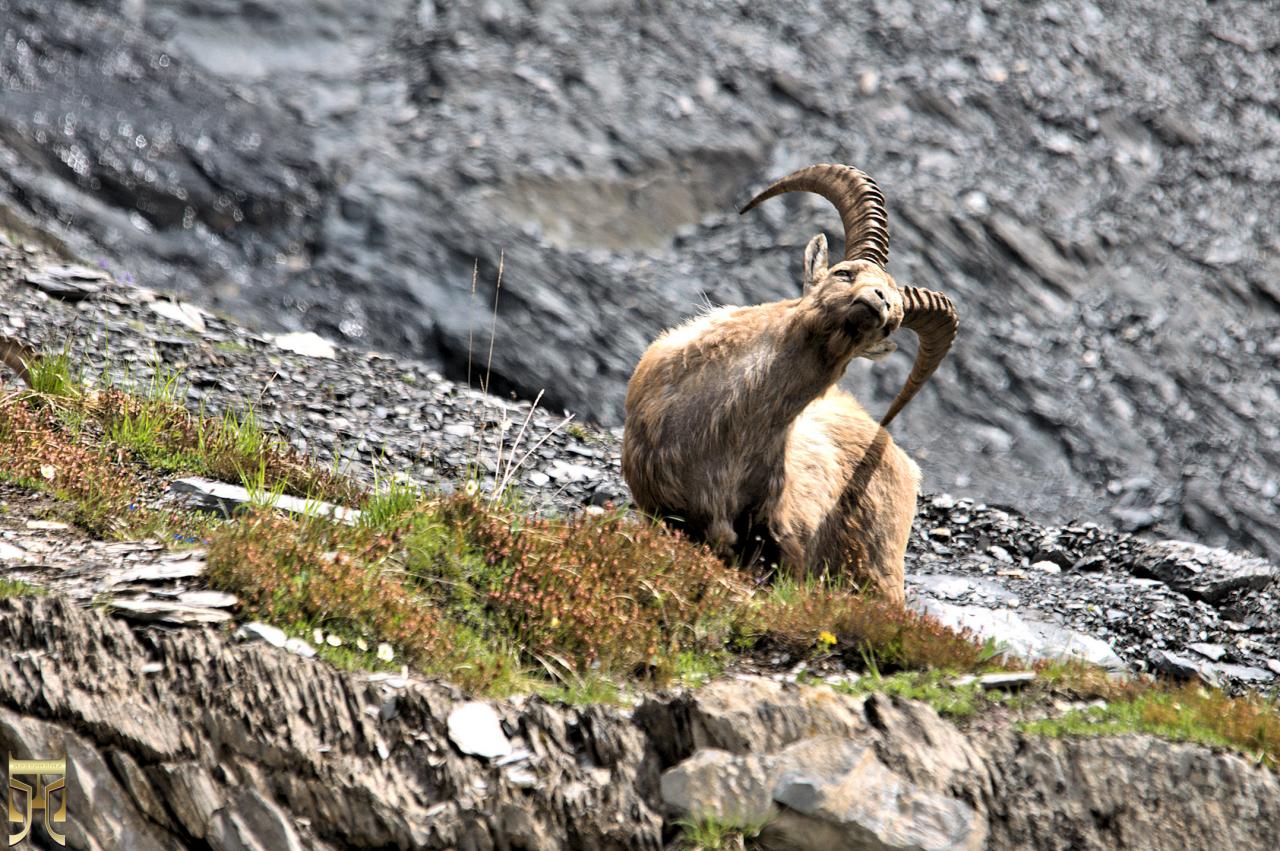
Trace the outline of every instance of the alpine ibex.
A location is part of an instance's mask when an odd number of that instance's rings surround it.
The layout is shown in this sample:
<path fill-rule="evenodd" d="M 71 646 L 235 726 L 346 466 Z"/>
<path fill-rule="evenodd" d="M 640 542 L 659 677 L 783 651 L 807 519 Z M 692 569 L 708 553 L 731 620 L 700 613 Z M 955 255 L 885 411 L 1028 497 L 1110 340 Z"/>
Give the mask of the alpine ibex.
<path fill-rule="evenodd" d="M 747 307 L 720 307 L 663 333 L 642 356 L 628 386 L 622 461 L 624 475 L 638 506 L 708 542 L 724 557 L 758 555 L 753 541 L 764 540 L 767 555 L 793 573 L 851 572 L 855 581 L 893 602 L 903 602 L 904 555 L 916 504 L 920 470 L 883 429 L 920 389 L 951 347 L 959 320 L 951 300 L 941 294 L 913 287 L 899 287 L 884 269 L 888 256 L 888 228 L 883 197 L 871 177 L 849 166 L 820 163 L 782 178 L 752 198 L 742 213 L 783 192 L 810 191 L 827 198 L 839 211 L 845 231 L 845 259 L 829 266 L 826 236 L 816 235 L 805 248 L 802 297 Z M 835 387 L 853 357 L 881 358 L 896 349 L 888 337 L 902 325 L 917 332 L 919 351 L 909 377 L 880 423 L 874 422 L 852 396 Z"/>

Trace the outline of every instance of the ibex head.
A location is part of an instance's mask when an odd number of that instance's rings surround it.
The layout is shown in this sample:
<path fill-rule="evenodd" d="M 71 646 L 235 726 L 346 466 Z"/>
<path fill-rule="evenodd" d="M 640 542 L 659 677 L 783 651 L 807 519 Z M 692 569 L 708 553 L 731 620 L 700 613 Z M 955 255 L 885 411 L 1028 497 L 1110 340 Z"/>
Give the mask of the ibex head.
<path fill-rule="evenodd" d="M 823 196 L 838 209 L 845 231 L 845 258 L 830 265 L 825 235 L 816 236 L 806 247 L 804 265 L 805 298 L 831 306 L 833 323 L 853 339 L 853 354 L 873 358 L 884 357 L 896 348 L 886 337 L 901 325 L 915 331 L 919 339 L 918 355 L 908 379 L 880 423 L 887 426 L 931 376 L 950 348 L 959 323 L 953 303 L 943 294 L 911 286 L 899 287 L 884 269 L 888 259 L 889 236 L 884 198 L 873 180 L 862 171 L 845 165 L 819 164 L 795 172 L 773 183 L 753 198 L 740 212 L 747 212 L 765 200 L 788 191 L 809 191 Z"/>

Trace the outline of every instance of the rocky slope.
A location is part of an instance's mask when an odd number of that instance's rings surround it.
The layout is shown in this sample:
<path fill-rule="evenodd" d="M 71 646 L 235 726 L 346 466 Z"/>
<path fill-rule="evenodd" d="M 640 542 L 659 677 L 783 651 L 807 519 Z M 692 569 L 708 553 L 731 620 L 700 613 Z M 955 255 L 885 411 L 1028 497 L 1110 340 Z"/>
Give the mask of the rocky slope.
<path fill-rule="evenodd" d="M 106 373 L 144 388 L 154 374 L 179 372 L 187 385 L 188 403 L 214 415 L 252 403 L 257 416 L 323 465 L 335 464 L 368 483 L 402 474 L 430 488 L 451 488 L 471 470 L 482 471 L 480 487 L 490 488 L 514 469 L 512 482 L 535 508 L 558 511 L 627 500 L 615 437 L 523 403 L 499 399 L 451 382 L 420 362 L 338 348 L 328 357 L 297 354 L 290 339 L 264 336 L 192 305 L 122 281 L 99 269 L 65 265 L 43 252 L 9 245 L 0 237 L 0 334 L 15 334 L 51 352 L 66 346 L 89 380 L 102 380 Z M 1280 676 L 1280 590 L 1275 563 L 1244 555 L 1129 536 L 1088 521 L 1060 526 L 1038 524 L 1012 508 L 941 495 L 923 498 L 907 556 L 908 592 L 915 604 L 958 626 L 967 626 L 1030 655 L 1059 653 L 1064 648 L 1098 663 L 1138 671 L 1161 670 L 1231 685 L 1271 686 Z"/>
<path fill-rule="evenodd" d="M 912 603 L 1029 655 L 1071 652 L 1120 669 L 1163 671 L 1241 688 L 1272 687 L 1280 672 L 1275 561 L 1280 557 L 1280 309 L 1276 151 L 1280 26 L 1263 4 L 1057 3 L 920 8 L 911 4 L 696 3 L 670 9 L 643 3 L 383 2 L 0 1 L 0 330 L 56 351 L 65 345 L 92 380 L 105 368 L 143 383 L 160 368 L 183 371 L 191 403 L 214 413 L 249 402 L 296 447 L 368 481 L 395 472 L 444 488 L 478 467 L 489 487 L 511 469 L 535 506 L 554 511 L 624 499 L 614 435 L 561 422 L 561 407 L 615 426 L 627 374 L 648 339 L 704 302 L 741 303 L 791 295 L 804 241 L 835 218 L 818 200 L 787 199 L 740 221 L 732 208 L 766 179 L 816 160 L 852 161 L 878 177 L 891 203 L 895 276 L 953 294 L 965 318 L 954 356 L 893 430 L 926 470 L 926 489 L 906 566 Z M 199 553 L 173 560 L 152 542 L 100 542 L 39 522 L 30 494 L 6 488 L 0 522 L 0 570 L 58 591 L 49 601 L 0 600 L 0 744 L 24 757 L 66 747 L 75 770 L 75 847 L 658 847 L 674 838 L 673 819 L 730 801 L 772 818 L 770 840 L 784 848 L 826 843 L 833 825 L 869 847 L 1263 847 L 1280 829 L 1276 776 L 1237 757 L 1139 736 L 1086 741 L 1029 738 L 998 722 L 961 732 L 923 706 L 745 679 L 691 694 L 653 695 L 638 709 L 565 708 L 534 699 L 487 703 L 502 723 L 443 683 L 335 672 L 268 630 L 227 635 L 228 601 L 206 593 Z M 847 379 L 873 410 L 884 406 L 909 368 L 906 354 Z M 539 407 L 467 388 L 482 373 L 502 396 L 545 394 Z M 316 327 L 341 346 L 261 333 Z M 112 597 L 118 617 L 79 605 Z M 251 318 L 254 331 L 195 303 Z"/>
<path fill-rule="evenodd" d="M 1108 848 L 1263 847 L 1280 826 L 1280 786 L 1274 773 L 1236 756 L 1140 736 L 1086 740 L 1030 738 L 996 714 L 962 732 L 921 704 L 793 685 L 795 660 L 775 659 L 773 678 L 738 677 L 692 692 L 649 695 L 637 708 L 559 706 L 534 698 L 476 703 L 448 685 L 405 675 L 342 673 L 314 658 L 314 649 L 265 625 L 228 631 L 234 597 L 207 591 L 198 549 L 169 554 L 155 541 L 102 542 L 39 518 L 47 507 L 29 493 L 6 485 L 0 492 L 0 577 L 34 582 L 56 592 L 50 599 L 0 601 L 0 745 L 24 759 L 66 750 L 72 767 L 71 844 L 79 848 L 658 848 L 674 840 L 681 815 L 768 818 L 767 841 L 778 847 L 834 847 L 832 835 L 868 847 Z M 146 382 L 157 372 L 182 370 L 190 401 L 213 413 L 251 401 L 292 443 L 371 482 L 391 468 L 432 486 L 447 486 L 470 465 L 491 485 L 517 450 L 519 485 L 535 505 L 561 510 L 625 496 L 618 474 L 616 440 L 591 430 L 569 432 L 558 417 L 461 388 L 413 361 L 337 348 L 330 356 L 296 354 L 297 339 L 264 337 L 201 309 L 0 239 L 0 331 L 54 349 L 64 343 L 86 379 Z M 1049 528 L 999 508 L 939 495 L 924 499 L 908 560 L 913 604 L 991 635 L 1023 654 L 1075 653 L 1120 667 L 1152 667 L 1240 687 L 1271 682 L 1277 668 L 1275 565 L 1206 548 L 1145 541 L 1088 524 Z"/>
<path fill-rule="evenodd" d="M 1280 400 L 1272 376 L 1280 364 L 1276 162 L 1280 26 L 1264 3 L 1062 2 L 914 7 L 904 3 L 705 2 L 670 8 L 635 2 L 446 4 L 431 0 L 378 3 L 9 0 L 0 12 L 6 109 L 0 119 L 0 209 L 8 222 L 153 281 L 283 328 L 313 327 L 375 348 L 414 352 L 456 380 L 464 375 L 473 328 L 487 328 L 498 264 L 506 254 L 492 385 L 617 424 L 626 375 L 648 339 L 701 304 L 768 300 L 793 293 L 803 241 L 835 220 L 819 201 L 780 201 L 741 221 L 733 207 L 766 179 L 816 160 L 849 161 L 873 173 L 890 199 L 896 276 L 953 294 L 965 318 L 953 358 L 894 431 L 923 463 L 930 487 L 1015 506 L 1045 521 L 1083 517 L 1280 556 Z M 849 377 L 873 409 L 884 406 L 908 369 L 906 355 Z M 469 295 L 478 258 L 480 293 Z"/>
<path fill-rule="evenodd" d="M 24 757 L 66 752 L 72 768 L 69 847 L 151 849 L 451 848 L 660 849 L 674 832 L 664 818 L 685 812 L 773 814 L 765 839 L 785 848 L 1264 848 L 1280 827 L 1280 779 L 1237 756 L 1135 736 L 1114 739 L 1044 740 L 1002 730 L 962 735 L 925 706 L 876 696 L 855 699 L 755 678 L 723 682 L 692 693 L 653 696 L 634 710 L 606 707 L 566 708 L 535 699 L 476 704 L 446 685 L 393 676 L 342 673 L 262 643 L 236 647 L 212 630 L 136 631 L 109 616 L 57 601 L 0 600 L 0 746 Z"/>

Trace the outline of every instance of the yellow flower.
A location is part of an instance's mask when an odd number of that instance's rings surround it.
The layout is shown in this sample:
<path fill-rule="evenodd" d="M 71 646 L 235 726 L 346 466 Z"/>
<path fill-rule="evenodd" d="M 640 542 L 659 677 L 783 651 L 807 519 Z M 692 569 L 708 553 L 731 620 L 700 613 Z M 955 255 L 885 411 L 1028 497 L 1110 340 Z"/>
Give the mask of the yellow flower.
<path fill-rule="evenodd" d="M 823 629 L 818 636 L 818 642 L 831 647 L 837 643 L 837 639 L 835 635 L 829 631 Z"/>

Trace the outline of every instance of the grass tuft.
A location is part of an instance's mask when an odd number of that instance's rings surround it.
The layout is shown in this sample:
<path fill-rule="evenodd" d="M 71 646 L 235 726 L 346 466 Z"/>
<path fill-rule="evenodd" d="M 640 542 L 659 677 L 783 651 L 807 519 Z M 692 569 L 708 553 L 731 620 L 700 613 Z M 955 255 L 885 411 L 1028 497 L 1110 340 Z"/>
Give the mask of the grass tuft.
<path fill-rule="evenodd" d="M 47 594 L 46 589 L 21 580 L 15 580 L 0 578 L 0 598 L 5 598 L 27 596 L 43 596 Z"/>
<path fill-rule="evenodd" d="M 955 631 L 926 615 L 902 609 L 866 596 L 834 579 L 816 578 L 801 582 L 778 576 L 741 625 L 745 639 L 754 638 L 765 645 L 799 655 L 827 648 L 840 655 L 851 668 L 870 668 L 887 673 L 902 670 L 925 670 L 972 671 L 997 669 L 1006 666 L 999 659 L 998 649 L 966 631 Z"/>
<path fill-rule="evenodd" d="M 682 831 L 676 847 L 690 851 L 752 851 L 762 847 L 757 840 L 767 824 L 767 820 L 742 824 L 709 817 L 695 819 L 686 819 L 675 822 Z"/>

